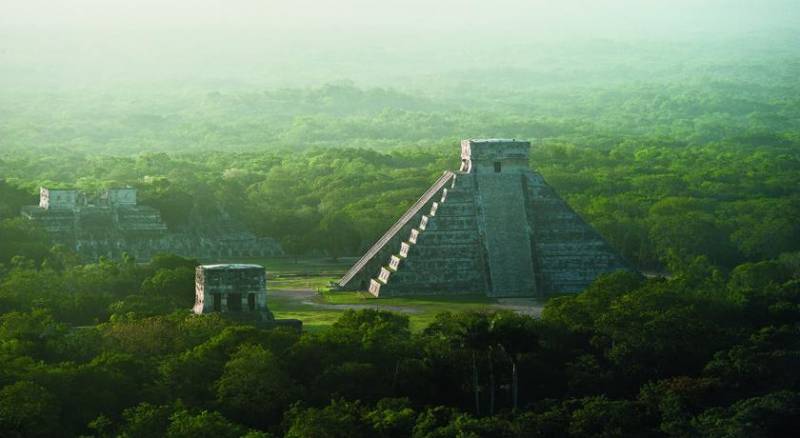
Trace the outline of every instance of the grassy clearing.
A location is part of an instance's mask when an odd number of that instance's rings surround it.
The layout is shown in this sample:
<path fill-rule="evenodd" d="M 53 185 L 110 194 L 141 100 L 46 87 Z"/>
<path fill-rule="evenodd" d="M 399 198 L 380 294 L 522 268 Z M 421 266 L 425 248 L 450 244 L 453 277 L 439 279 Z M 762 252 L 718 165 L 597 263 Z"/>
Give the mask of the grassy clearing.
<path fill-rule="evenodd" d="M 327 290 L 332 282 L 336 282 L 357 259 L 353 257 L 341 258 L 335 261 L 329 258 L 305 258 L 274 257 L 270 258 L 248 258 L 224 260 L 223 263 L 238 263 L 259 264 L 266 268 L 268 280 L 268 290 L 310 290 L 317 291 Z"/>
<path fill-rule="evenodd" d="M 337 310 L 326 310 L 310 308 L 309 310 L 272 310 L 276 319 L 297 319 L 303 321 L 303 330 L 310 332 L 317 332 L 328 328 L 341 316 L 341 311 Z"/>
<path fill-rule="evenodd" d="M 429 296 L 417 296 L 382 298 L 375 298 L 369 292 L 363 291 L 326 291 L 322 293 L 322 297 L 326 302 L 334 304 L 355 304 L 364 303 L 368 301 L 380 303 L 386 305 L 425 307 L 437 307 L 460 306 L 473 304 L 476 305 L 483 305 L 496 302 L 496 300 L 480 295 L 454 295 L 445 297 Z"/>
<path fill-rule="evenodd" d="M 329 284 L 335 281 L 340 277 L 328 276 L 314 277 L 298 276 L 289 277 L 283 276 L 282 277 L 272 278 L 268 280 L 268 290 L 303 290 L 324 291 L 329 289 Z"/>
<path fill-rule="evenodd" d="M 429 325 L 438 313 L 449 311 L 453 312 L 477 310 L 492 310 L 497 303 L 496 300 L 479 295 L 471 295 L 440 297 L 432 296 L 418 296 L 383 298 L 377 299 L 365 291 L 330 291 L 330 283 L 337 281 L 356 259 L 350 258 L 335 261 L 325 258 L 303 258 L 296 260 L 289 258 L 231 259 L 227 263 L 252 263 L 264 265 L 268 273 L 268 305 L 276 318 L 289 318 L 302 320 L 305 330 L 312 332 L 327 329 L 346 309 L 356 309 L 369 308 L 399 312 L 409 316 L 412 331 L 420 331 Z M 269 291 L 279 292 L 269 295 Z"/>
<path fill-rule="evenodd" d="M 438 313 L 449 311 L 487 310 L 496 302 L 483 296 L 459 296 L 446 299 L 438 297 L 411 297 L 376 299 L 367 292 L 357 291 L 311 293 L 297 290 L 297 292 L 289 292 L 278 295 L 274 295 L 269 298 L 269 307 L 277 318 L 293 318 L 302 320 L 306 329 L 310 331 L 316 331 L 329 327 L 346 309 L 361 309 L 368 308 L 398 312 L 408 316 L 413 331 L 420 331 L 429 325 Z"/>
<path fill-rule="evenodd" d="M 326 328 L 336 321 L 342 312 L 337 309 L 326 309 L 313 306 L 305 302 L 316 300 L 316 296 L 305 293 L 298 293 L 274 295 L 270 295 L 268 290 L 268 306 L 276 318 L 281 319 L 298 319 L 303 321 L 304 330 L 313 332 Z M 273 288 L 270 283 L 271 290 L 278 290 Z"/>
<path fill-rule="evenodd" d="M 419 331 L 423 329 L 434 320 L 436 314 L 449 311 L 453 312 L 477 310 L 485 310 L 497 301 L 483 296 L 470 295 L 441 297 L 413 297 L 375 298 L 366 291 L 348 291 L 338 292 L 328 291 L 323 293 L 316 299 L 327 304 L 346 305 L 360 305 L 371 308 L 402 312 L 409 316 L 412 330 Z"/>

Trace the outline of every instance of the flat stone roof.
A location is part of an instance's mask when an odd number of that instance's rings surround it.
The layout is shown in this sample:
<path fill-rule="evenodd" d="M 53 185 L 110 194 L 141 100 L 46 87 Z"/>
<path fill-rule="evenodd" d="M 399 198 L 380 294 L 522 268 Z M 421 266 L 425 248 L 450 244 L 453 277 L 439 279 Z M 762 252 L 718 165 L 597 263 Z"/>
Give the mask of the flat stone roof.
<path fill-rule="evenodd" d="M 528 141 L 515 139 L 490 138 L 486 139 L 468 139 L 469 142 L 474 143 L 513 143 L 517 142 L 522 143 L 529 143 Z"/>
<path fill-rule="evenodd" d="M 264 266 L 255 264 L 212 264 L 208 265 L 200 265 L 205 270 L 237 270 L 258 269 L 265 270 Z"/>

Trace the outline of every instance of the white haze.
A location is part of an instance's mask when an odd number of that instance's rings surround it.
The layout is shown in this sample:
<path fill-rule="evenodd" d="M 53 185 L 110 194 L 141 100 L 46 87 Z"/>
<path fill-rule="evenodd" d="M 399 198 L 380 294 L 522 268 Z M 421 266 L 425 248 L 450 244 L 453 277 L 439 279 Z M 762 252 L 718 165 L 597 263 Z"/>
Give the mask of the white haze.
<path fill-rule="evenodd" d="M 0 0 L 0 85 L 9 88 L 40 87 L 84 87 L 105 84 L 169 81 L 212 82 L 227 84 L 289 84 L 322 82 L 337 79 L 353 79 L 365 83 L 388 84 L 401 78 L 453 70 L 469 70 L 487 66 L 525 68 L 557 57 L 562 50 L 591 47 L 598 41 L 610 42 L 621 57 L 629 44 L 653 43 L 657 47 L 712 46 L 727 39 L 760 40 L 773 34 L 795 34 L 800 27 L 800 2 L 794 0 L 680 0 L 666 1 L 628 0 L 493 0 L 403 0 L 315 0 L 161 0 Z"/>

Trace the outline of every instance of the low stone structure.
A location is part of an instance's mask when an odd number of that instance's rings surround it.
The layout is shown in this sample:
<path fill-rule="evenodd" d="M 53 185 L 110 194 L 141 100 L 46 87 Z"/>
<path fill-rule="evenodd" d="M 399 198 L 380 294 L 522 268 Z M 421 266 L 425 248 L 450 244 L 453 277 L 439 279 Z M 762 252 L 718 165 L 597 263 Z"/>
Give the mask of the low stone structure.
<path fill-rule="evenodd" d="M 39 206 L 43 209 L 62 210 L 75 208 L 77 206 L 78 198 L 78 190 L 62 189 L 49 189 L 42 187 L 40 190 L 40 201 Z"/>
<path fill-rule="evenodd" d="M 461 141 L 462 166 L 458 172 L 446 171 L 423 195 L 367 252 L 338 282 L 338 288 L 352 290 L 367 289 L 375 296 L 482 293 L 492 297 L 544 297 L 557 293 L 573 293 L 581 291 L 600 274 L 617 270 L 631 270 L 630 266 L 601 236 L 564 202 L 539 174 L 529 168 L 529 141 L 490 139 Z"/>
<path fill-rule="evenodd" d="M 22 216 L 40 225 L 48 234 L 53 242 L 61 244 L 76 251 L 85 261 L 93 261 L 102 256 L 118 260 L 124 252 L 141 261 L 146 261 L 158 253 L 171 253 L 187 257 L 202 258 L 263 257 L 281 255 L 283 251 L 275 240 L 268 238 L 259 238 L 226 216 L 203 231 L 170 231 L 162 220 L 160 212 L 155 208 L 137 204 L 137 190 L 133 187 L 109 188 L 98 196 L 90 196 L 77 190 L 67 189 L 50 189 L 42 187 L 40 191 L 40 202 L 38 206 L 27 206 L 22 208 Z"/>
<path fill-rule="evenodd" d="M 197 266 L 195 281 L 196 300 L 193 310 L 195 314 L 204 314 L 214 312 L 246 312 L 260 314 L 262 320 L 272 320 L 273 318 L 267 306 L 266 272 L 264 266 L 251 264 L 216 264 Z"/>
<path fill-rule="evenodd" d="M 136 204 L 136 190 L 132 187 L 105 190 L 99 197 L 91 197 L 77 190 L 61 189 L 49 189 L 42 187 L 40 191 L 40 202 L 38 206 L 27 206 L 22 209 L 22 216 L 41 225 L 57 243 L 70 243 L 79 250 L 83 243 L 89 241 L 100 242 L 114 240 L 136 240 L 161 238 L 167 233 L 167 227 L 163 222 L 159 211 L 150 207 Z"/>

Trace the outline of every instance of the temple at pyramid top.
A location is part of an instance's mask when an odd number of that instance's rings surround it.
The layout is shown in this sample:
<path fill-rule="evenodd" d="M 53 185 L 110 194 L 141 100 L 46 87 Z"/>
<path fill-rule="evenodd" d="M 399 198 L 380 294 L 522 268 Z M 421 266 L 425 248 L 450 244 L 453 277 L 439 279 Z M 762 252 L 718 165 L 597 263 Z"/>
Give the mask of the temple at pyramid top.
<path fill-rule="evenodd" d="M 462 165 L 460 171 L 468 173 L 473 172 L 524 172 L 530 170 L 528 161 L 530 142 L 511 139 L 470 139 L 461 141 L 461 153 Z"/>
<path fill-rule="evenodd" d="M 481 293 L 494 297 L 545 297 L 552 294 L 580 292 L 600 274 L 630 268 L 623 258 L 588 224 L 563 201 L 538 173 L 529 168 L 529 142 L 512 139 L 468 139 L 461 142 L 461 166 L 458 172 L 446 171 L 353 266 L 338 282 L 340 289 L 368 289 L 374 296 L 471 294 Z"/>

